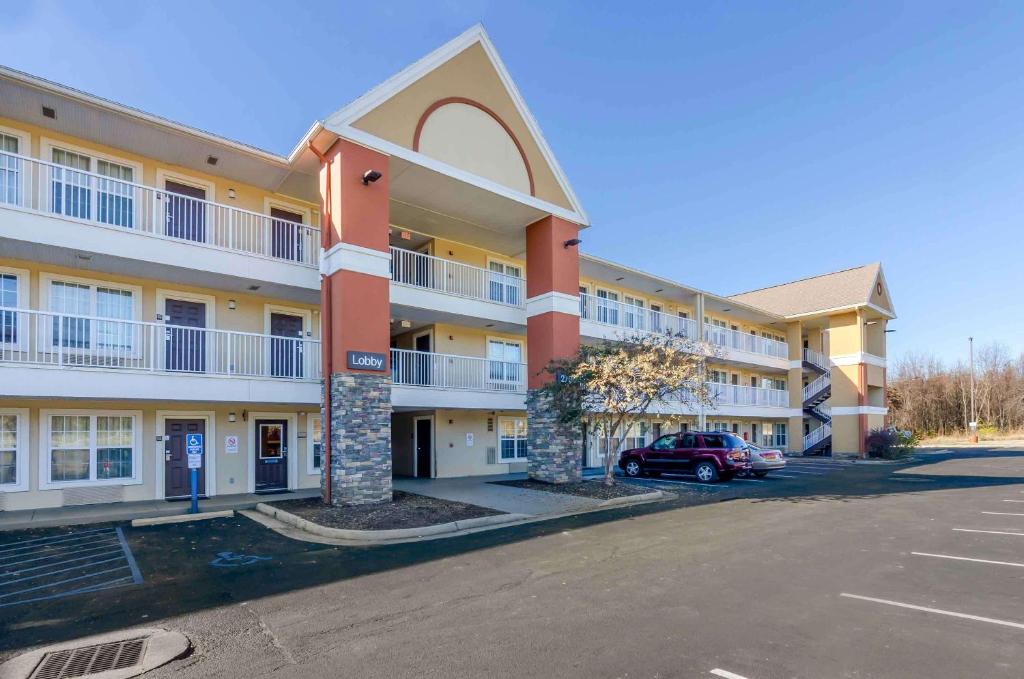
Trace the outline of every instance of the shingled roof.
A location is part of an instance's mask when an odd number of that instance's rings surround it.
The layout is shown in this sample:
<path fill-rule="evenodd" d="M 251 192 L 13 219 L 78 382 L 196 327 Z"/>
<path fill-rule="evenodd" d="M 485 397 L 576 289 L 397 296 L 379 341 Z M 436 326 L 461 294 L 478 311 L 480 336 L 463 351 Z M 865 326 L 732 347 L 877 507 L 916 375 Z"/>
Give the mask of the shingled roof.
<path fill-rule="evenodd" d="M 856 307 L 872 304 L 881 308 L 890 314 L 894 314 L 879 262 L 867 265 L 820 275 L 787 283 L 732 295 L 730 299 L 757 307 L 786 317 L 803 315 L 835 309 Z M 883 289 L 880 294 L 876 288 L 879 283 Z"/>

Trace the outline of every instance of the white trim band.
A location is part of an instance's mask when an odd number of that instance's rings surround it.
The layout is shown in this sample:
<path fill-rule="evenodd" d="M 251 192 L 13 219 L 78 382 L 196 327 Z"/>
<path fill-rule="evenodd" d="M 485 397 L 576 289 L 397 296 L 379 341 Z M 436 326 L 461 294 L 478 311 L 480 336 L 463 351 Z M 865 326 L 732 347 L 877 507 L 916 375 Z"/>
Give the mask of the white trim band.
<path fill-rule="evenodd" d="M 854 353 L 834 356 L 830 358 L 834 365 L 841 366 L 856 365 L 861 363 L 886 368 L 888 361 L 883 357 L 863 352 Z"/>
<path fill-rule="evenodd" d="M 831 407 L 831 416 L 858 415 L 888 415 L 888 407 L 866 406 L 853 406 L 851 407 Z"/>
<path fill-rule="evenodd" d="M 325 252 L 321 252 L 320 265 L 320 273 L 329 276 L 341 270 L 356 272 L 391 279 L 391 263 L 392 257 L 390 253 L 348 243 L 340 242 L 335 245 Z"/>
<path fill-rule="evenodd" d="M 555 291 L 551 291 L 526 300 L 526 314 L 527 318 L 550 312 L 555 312 L 580 317 L 580 297 Z"/>

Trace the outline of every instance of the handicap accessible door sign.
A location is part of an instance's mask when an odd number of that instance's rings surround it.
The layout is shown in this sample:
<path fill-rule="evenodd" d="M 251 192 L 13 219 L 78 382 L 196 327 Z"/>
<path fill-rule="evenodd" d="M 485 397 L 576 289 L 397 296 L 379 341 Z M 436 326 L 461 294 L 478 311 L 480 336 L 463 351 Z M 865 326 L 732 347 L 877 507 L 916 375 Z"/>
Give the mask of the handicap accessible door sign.
<path fill-rule="evenodd" d="M 188 469 L 198 469 L 202 467 L 203 438 L 203 434 L 186 434 L 186 450 L 188 461 Z"/>

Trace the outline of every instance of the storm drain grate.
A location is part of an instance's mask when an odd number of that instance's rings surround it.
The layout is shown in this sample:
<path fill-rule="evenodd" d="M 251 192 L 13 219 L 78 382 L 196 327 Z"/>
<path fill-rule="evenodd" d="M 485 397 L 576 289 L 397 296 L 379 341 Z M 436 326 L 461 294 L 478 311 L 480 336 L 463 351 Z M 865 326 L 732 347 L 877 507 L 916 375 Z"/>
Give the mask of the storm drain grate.
<path fill-rule="evenodd" d="M 31 679 L 65 679 L 77 677 L 85 677 L 113 670 L 125 669 L 140 663 L 143 657 L 147 639 L 143 637 L 114 642 L 50 652 L 44 655 L 36 669 L 31 675 Z"/>

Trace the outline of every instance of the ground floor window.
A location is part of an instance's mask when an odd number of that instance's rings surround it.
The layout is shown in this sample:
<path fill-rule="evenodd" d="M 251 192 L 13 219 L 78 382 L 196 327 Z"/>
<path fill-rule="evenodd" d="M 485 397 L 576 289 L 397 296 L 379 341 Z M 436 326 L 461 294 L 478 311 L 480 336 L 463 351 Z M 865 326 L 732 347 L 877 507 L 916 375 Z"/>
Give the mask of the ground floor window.
<path fill-rule="evenodd" d="M 18 484 L 18 416 L 13 414 L 0 414 L 0 486 L 12 486 Z"/>
<path fill-rule="evenodd" d="M 46 425 L 45 475 L 46 483 L 56 485 L 135 480 L 139 447 L 137 439 L 138 427 L 138 415 L 115 412 L 109 413 L 92 413 L 85 411 L 49 413 L 44 421 Z"/>
<path fill-rule="evenodd" d="M 527 427 L 525 418 L 499 418 L 499 442 L 500 456 L 502 461 L 525 459 L 527 455 Z"/>
<path fill-rule="evenodd" d="M 309 432 L 308 434 L 310 442 L 311 460 L 312 470 L 317 473 L 322 467 L 322 421 L 320 416 L 311 416 L 309 419 Z"/>

